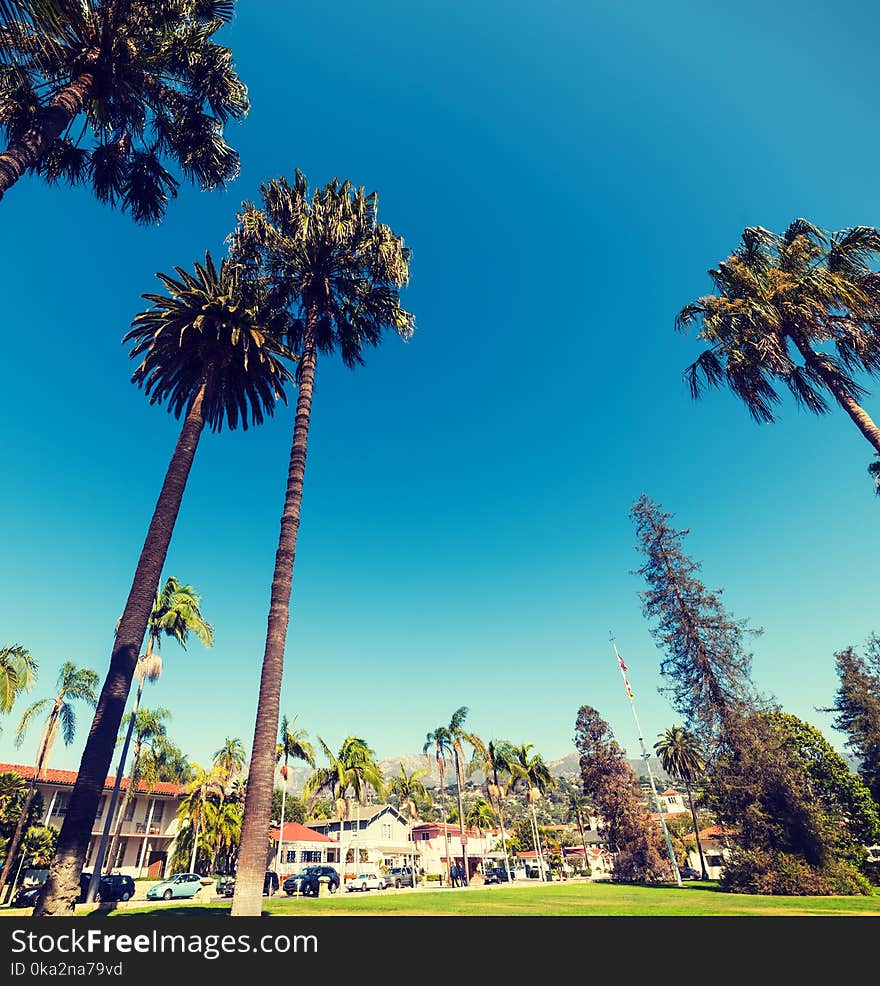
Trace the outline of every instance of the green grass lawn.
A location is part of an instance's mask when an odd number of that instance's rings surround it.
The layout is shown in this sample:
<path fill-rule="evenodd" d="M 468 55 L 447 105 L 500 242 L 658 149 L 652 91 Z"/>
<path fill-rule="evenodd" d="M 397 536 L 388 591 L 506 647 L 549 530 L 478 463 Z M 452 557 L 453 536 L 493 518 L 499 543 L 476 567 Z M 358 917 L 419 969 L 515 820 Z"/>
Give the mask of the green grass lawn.
<path fill-rule="evenodd" d="M 374 891 L 364 894 L 340 893 L 326 899 L 277 897 L 265 900 L 264 913 L 270 916 L 484 916 L 743 916 L 880 916 L 880 890 L 870 897 L 772 897 L 722 893 L 715 884 L 695 882 L 682 887 L 631 886 L 606 883 L 570 882 L 559 884 L 436 890 L 385 893 Z M 230 909 L 230 902 L 204 903 L 166 903 L 148 907 L 104 908 L 114 916 L 151 913 L 195 918 L 200 914 L 222 914 Z M 22 912 L 5 911 L 9 916 Z"/>

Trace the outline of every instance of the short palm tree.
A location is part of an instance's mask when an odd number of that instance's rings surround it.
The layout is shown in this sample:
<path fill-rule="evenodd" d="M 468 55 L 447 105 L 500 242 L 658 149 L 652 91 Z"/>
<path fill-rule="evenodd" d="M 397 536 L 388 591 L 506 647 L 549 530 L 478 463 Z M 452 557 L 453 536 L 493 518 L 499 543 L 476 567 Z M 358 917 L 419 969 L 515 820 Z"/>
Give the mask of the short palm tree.
<path fill-rule="evenodd" d="M 273 574 L 266 638 L 259 689 L 245 816 L 232 910 L 234 916 L 259 916 L 262 908 L 266 836 L 270 822 L 276 737 L 294 563 L 300 516 L 311 410 L 318 356 L 338 351 L 345 366 L 362 365 L 364 348 L 377 345 L 389 329 L 406 340 L 413 332 L 413 316 L 399 305 L 399 290 L 408 282 L 410 250 L 388 226 L 377 221 L 377 195 L 335 179 L 309 196 L 306 178 L 297 170 L 292 186 L 284 177 L 261 186 L 263 208 L 245 202 L 231 240 L 233 256 L 240 258 L 270 290 L 272 298 L 286 304 L 295 316 L 288 342 L 298 354 L 298 395 L 283 512 Z"/>
<path fill-rule="evenodd" d="M 464 753 L 463 744 L 468 741 L 473 747 L 477 739 L 464 730 L 463 726 L 469 710 L 465 707 L 459 707 L 453 714 L 447 727 L 449 733 L 455 773 L 458 807 L 459 822 L 461 830 L 461 846 L 463 861 L 463 873 L 465 883 L 469 878 L 469 870 L 463 802 Z"/>
<path fill-rule="evenodd" d="M 159 274 L 169 295 L 144 295 L 153 306 L 138 315 L 124 341 L 135 342 L 130 355 L 144 357 L 132 377 L 156 404 L 167 401 L 170 412 L 185 419 L 152 517 L 115 638 L 109 666 L 82 758 L 47 884 L 34 914 L 41 916 L 70 912 L 79 893 L 79 880 L 101 794 L 157 592 L 162 571 L 195 453 L 205 425 L 218 432 L 223 426 L 248 428 L 248 415 L 256 425 L 272 414 L 292 375 L 285 362 L 290 353 L 277 339 L 278 317 L 259 294 L 246 288 L 237 269 L 225 261 L 218 271 L 208 253 L 205 265 L 195 264 L 195 276 L 177 267 L 178 280 Z"/>
<path fill-rule="evenodd" d="M 96 706 L 97 698 L 96 693 L 99 677 L 92 669 L 80 668 L 68 661 L 62 665 L 57 679 L 55 697 L 38 700 L 25 710 L 16 729 L 15 746 L 21 746 L 30 724 L 48 709 L 48 713 L 38 746 L 34 772 L 29 784 L 19 819 L 8 846 L 6 858 L 0 878 L 0 895 L 7 882 L 13 858 L 16 854 L 39 777 L 46 767 L 60 727 L 64 744 L 68 746 L 74 741 L 76 730 L 76 717 L 73 702 L 81 701 L 92 707 Z"/>
<path fill-rule="evenodd" d="M 504 740 L 496 742 L 491 740 L 486 744 L 477 739 L 476 743 L 472 742 L 473 748 L 472 761 L 468 768 L 469 772 L 480 770 L 485 782 L 489 803 L 498 814 L 506 872 L 509 882 L 511 878 L 505 829 L 503 800 L 507 792 L 512 773 L 511 763 L 515 757 L 510 743 Z"/>
<path fill-rule="evenodd" d="M 55 0 L 50 4 L 31 1 L 23 3 L 7 2 L 0 40 L 0 121 L 9 144 L 0 157 L 0 199 L 28 170 L 53 183 L 89 184 L 99 200 L 128 212 L 138 223 L 160 222 L 180 183 L 165 165 L 177 166 L 185 177 L 207 190 L 226 185 L 239 174 L 239 154 L 225 142 L 224 125 L 231 119 L 242 119 L 249 108 L 247 90 L 234 71 L 231 51 L 212 39 L 233 15 L 235 0 Z"/>
<path fill-rule="evenodd" d="M 348 849 L 342 849 L 342 837 L 344 824 L 350 817 L 350 796 L 358 807 L 363 802 L 367 791 L 371 789 L 378 793 L 383 790 L 384 781 L 381 769 L 375 759 L 375 753 L 361 737 L 349 736 L 344 740 L 337 754 L 333 752 L 319 735 L 318 739 L 329 766 L 315 769 L 306 781 L 303 792 L 309 811 L 323 793 L 332 796 L 336 810 L 336 816 L 340 823 L 340 863 L 344 865 Z"/>
<path fill-rule="evenodd" d="M 447 870 L 452 864 L 452 858 L 450 854 L 448 831 L 448 814 L 446 806 L 446 793 L 445 778 L 447 762 L 452 758 L 452 738 L 447 725 L 441 725 L 426 734 L 426 739 L 422 750 L 430 765 L 432 757 L 439 775 L 440 801 L 444 838 L 445 858 Z"/>
<path fill-rule="evenodd" d="M 880 372 L 880 278 L 869 265 L 880 257 L 880 231 L 871 227 L 857 227 L 830 233 L 798 218 L 780 235 L 759 227 L 745 228 L 739 249 L 709 273 L 717 291 L 683 307 L 674 321 L 680 331 L 698 323 L 698 337 L 710 345 L 685 372 L 693 397 L 700 397 L 704 386 L 728 385 L 758 422 L 774 422 L 779 386 L 786 387 L 800 406 L 817 415 L 829 411 L 829 395 L 848 415 L 876 452 L 880 454 L 880 430 L 859 402 L 866 392 L 854 376 L 860 372 L 874 376 Z"/>
<path fill-rule="evenodd" d="M 533 744 L 525 743 L 512 748 L 511 768 L 515 782 L 525 787 L 527 799 L 531 814 L 531 819 L 541 879 L 545 881 L 544 862 L 540 831 L 537 819 L 535 804 L 541 796 L 556 788 L 556 781 L 548 767 L 539 753 L 532 754 Z"/>
<path fill-rule="evenodd" d="M 213 627 L 202 617 L 200 596 L 192 585 L 185 585 L 173 576 L 167 578 L 160 592 L 156 594 L 148 621 L 146 652 L 139 657 L 135 669 L 138 685 L 131 714 L 127 717 L 128 725 L 106 814 L 106 820 L 93 865 L 93 873 L 86 897 L 86 902 L 91 902 L 97 893 L 108 844 L 110 828 L 117 804 L 128 753 L 146 681 L 156 681 L 162 673 L 161 641 L 163 637 L 173 638 L 185 651 L 191 633 L 206 647 L 213 646 Z M 154 736 L 151 745 L 152 753 L 157 754 L 161 748 L 157 743 L 159 736 Z"/>
<path fill-rule="evenodd" d="M 705 773 L 706 764 L 701 746 L 695 735 L 683 727 L 675 725 L 658 734 L 659 738 L 654 747 L 664 771 L 671 776 L 682 781 L 686 788 L 700 863 L 702 880 L 708 879 L 708 873 L 699 836 L 699 828 L 694 805 L 692 788 L 694 783 Z"/>
<path fill-rule="evenodd" d="M 313 745 L 307 740 L 307 730 L 295 728 L 296 716 L 290 721 L 285 714 L 281 719 L 279 739 L 276 749 L 276 763 L 283 761 L 280 771 L 283 783 L 282 790 L 281 817 L 279 823 L 279 834 L 275 866 L 276 872 L 280 872 L 283 837 L 283 828 L 285 820 L 286 798 L 289 780 L 289 761 L 293 759 L 302 761 L 315 768 L 315 753 Z"/>
<path fill-rule="evenodd" d="M 428 772 L 426 767 L 416 767 L 408 774 L 403 763 L 399 763 L 399 773 L 389 779 L 387 789 L 396 796 L 399 808 L 407 815 L 409 822 L 409 835 L 412 846 L 412 860 L 413 874 L 417 872 L 415 845 L 413 838 L 413 823 L 418 817 L 418 803 L 428 801 L 429 796 L 422 780 Z"/>
<path fill-rule="evenodd" d="M 26 648 L 17 644 L 0 647 L 0 713 L 9 713 L 18 697 L 31 689 L 36 679 L 38 668 L 37 662 Z"/>

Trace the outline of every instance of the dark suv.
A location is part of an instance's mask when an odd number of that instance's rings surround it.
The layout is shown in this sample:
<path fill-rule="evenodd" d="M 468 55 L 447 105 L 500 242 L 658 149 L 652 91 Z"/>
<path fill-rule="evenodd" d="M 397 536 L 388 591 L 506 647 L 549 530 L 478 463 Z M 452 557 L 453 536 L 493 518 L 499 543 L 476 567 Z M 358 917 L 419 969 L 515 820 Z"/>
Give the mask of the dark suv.
<path fill-rule="evenodd" d="M 132 898 L 135 892 L 135 886 L 133 877 L 119 874 L 101 876 L 95 896 L 95 901 L 126 901 Z M 82 873 L 80 880 L 80 894 L 77 902 L 85 902 L 91 879 L 91 873 Z"/>
<path fill-rule="evenodd" d="M 402 866 L 390 868 L 385 875 L 386 886 L 395 888 L 406 887 L 413 887 L 414 883 L 412 866 Z"/>
<path fill-rule="evenodd" d="M 319 890 L 319 879 L 326 876 L 329 880 L 328 888 L 331 895 L 338 890 L 340 883 L 339 873 L 333 866 L 316 864 L 306 866 L 297 873 L 286 878 L 283 884 L 283 889 L 286 894 L 291 895 L 298 893 L 317 897 Z"/>

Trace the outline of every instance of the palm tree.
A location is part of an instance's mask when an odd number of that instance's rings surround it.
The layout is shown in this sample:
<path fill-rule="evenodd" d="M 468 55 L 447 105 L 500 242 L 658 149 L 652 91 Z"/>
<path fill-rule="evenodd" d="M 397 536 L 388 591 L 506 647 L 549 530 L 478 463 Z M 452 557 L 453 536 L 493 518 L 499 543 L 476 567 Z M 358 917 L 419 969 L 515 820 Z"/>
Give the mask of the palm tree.
<path fill-rule="evenodd" d="M 281 817 L 279 823 L 279 835 L 275 866 L 276 872 L 280 872 L 287 790 L 289 777 L 289 762 L 291 758 L 308 763 L 313 769 L 315 765 L 315 754 L 313 745 L 307 740 L 307 730 L 294 728 L 297 716 L 290 721 L 285 714 L 281 719 L 280 732 L 280 738 L 276 748 L 276 763 L 283 760 L 280 771 L 283 782 L 282 791 Z"/>
<path fill-rule="evenodd" d="M 778 385 L 786 386 L 800 406 L 817 415 L 829 411 L 828 394 L 848 415 L 876 452 L 880 454 L 880 430 L 858 401 L 867 393 L 852 375 L 861 371 L 872 376 L 880 372 L 880 277 L 868 265 L 880 255 L 880 230 L 861 226 L 830 233 L 798 218 L 780 235 L 759 227 L 745 228 L 739 249 L 709 273 L 717 291 L 684 307 L 675 318 L 676 329 L 683 330 L 699 322 L 699 337 L 710 345 L 685 372 L 693 398 L 701 395 L 704 385 L 718 386 L 726 382 L 758 422 L 774 422 L 774 407 L 780 400 Z M 835 354 L 820 349 L 830 345 Z"/>
<path fill-rule="evenodd" d="M 463 723 L 469 711 L 467 707 L 460 707 L 453 714 L 447 728 L 451 739 L 451 746 L 455 771 L 459 820 L 461 832 L 461 845 L 463 860 L 463 879 L 466 884 L 469 880 L 469 867 L 467 853 L 467 838 L 464 814 L 462 793 L 463 783 L 463 763 L 464 759 L 463 742 L 469 742 L 474 746 L 474 737 L 463 730 Z"/>
<path fill-rule="evenodd" d="M 0 121 L 9 145 L 0 156 L 0 199 L 28 170 L 39 174 L 50 183 L 89 184 L 98 200 L 129 213 L 138 223 L 159 223 L 170 199 L 176 196 L 179 182 L 164 165 L 174 162 L 186 178 L 207 190 L 227 185 L 240 173 L 239 156 L 224 140 L 224 125 L 231 119 L 243 119 L 249 108 L 247 89 L 235 73 L 230 49 L 215 43 L 213 37 L 233 15 L 235 0 L 54 0 L 53 4 L 31 2 L 6 4 L 5 30 L 0 35 Z"/>
<path fill-rule="evenodd" d="M 7 882 L 13 858 L 16 854 L 28 813 L 36 788 L 36 782 L 46 767 L 60 726 L 64 743 L 68 746 L 74 741 L 76 729 L 76 718 L 73 703 L 80 700 L 93 707 L 97 701 L 95 693 L 99 679 L 97 673 L 90 669 L 79 668 L 68 660 L 61 667 L 56 684 L 56 692 L 53 699 L 45 698 L 37 701 L 24 711 L 17 728 L 15 738 L 15 747 L 20 747 L 31 723 L 48 708 L 48 714 L 38 746 L 34 772 L 29 784 L 18 822 L 7 849 L 6 859 L 0 878 L 0 895 Z"/>
<path fill-rule="evenodd" d="M 180 836 L 191 842 L 191 855 L 189 863 L 189 872 L 195 872 L 199 845 L 200 832 L 204 824 L 205 808 L 209 795 L 219 794 L 223 783 L 214 767 L 207 769 L 194 761 L 191 766 L 194 775 L 193 779 L 186 787 L 186 795 L 182 800 L 178 808 L 177 815 Z"/>
<path fill-rule="evenodd" d="M 556 781 L 540 754 L 530 754 L 534 744 L 526 743 L 512 748 L 513 756 L 511 766 L 515 783 L 519 783 L 526 787 L 527 800 L 531 813 L 531 819 L 540 871 L 541 881 L 545 880 L 544 863 L 540 832 L 537 820 L 535 805 L 539 797 L 556 788 Z"/>
<path fill-rule="evenodd" d="M 478 769 L 484 777 L 490 805 L 497 811 L 501 833 L 503 853 L 508 882 L 512 880 L 507 849 L 504 815 L 503 799 L 507 792 L 512 773 L 511 763 L 515 757 L 510 743 L 504 740 L 498 742 L 490 741 L 484 744 L 474 736 L 472 761 L 468 769 L 470 773 Z"/>
<path fill-rule="evenodd" d="M 295 314 L 289 340 L 299 356 L 298 375 L 299 388 L 285 498 L 275 561 L 253 741 L 248 791 L 232 915 L 260 915 L 265 864 L 265 842 L 270 820 L 280 695 L 294 563 L 301 506 L 311 409 L 318 355 L 338 350 L 346 367 L 362 365 L 364 347 L 378 345 L 385 330 L 392 330 L 406 340 L 413 333 L 413 316 L 399 305 L 399 289 L 408 282 L 410 251 L 387 225 L 377 223 L 377 195 L 335 179 L 309 197 L 306 180 L 298 170 L 292 187 L 284 177 L 262 185 L 263 210 L 245 202 L 232 238 L 233 256 L 239 256 L 260 277 L 271 283 L 272 298 L 285 302 Z"/>
<path fill-rule="evenodd" d="M 418 803 L 429 800 L 429 795 L 422 781 L 423 777 L 427 775 L 428 771 L 426 767 L 416 767 L 408 774 L 403 763 L 399 763 L 399 773 L 391 778 L 388 783 L 388 791 L 396 795 L 399 808 L 405 812 L 409 820 L 409 835 L 413 850 L 412 855 L 412 866 L 414 877 L 417 872 L 415 846 L 413 839 L 413 822 L 418 816 Z"/>
<path fill-rule="evenodd" d="M 0 648 L 0 713 L 9 713 L 18 697 L 32 688 L 36 678 L 38 667 L 37 663 L 28 650 L 21 645 L 13 644 Z"/>
<path fill-rule="evenodd" d="M 683 727 L 675 725 L 660 733 L 654 747 L 664 771 L 671 776 L 682 781 L 686 788 L 700 863 L 702 880 L 709 879 L 699 835 L 699 829 L 693 800 L 692 785 L 704 774 L 706 766 L 702 749 L 698 740 L 694 734 Z"/>
<path fill-rule="evenodd" d="M 430 765 L 432 755 L 438 771 L 441 803 L 440 807 L 442 816 L 446 867 L 448 868 L 452 863 L 450 852 L 448 832 L 448 813 L 446 807 L 445 773 L 447 762 L 452 756 L 452 737 L 449 732 L 448 726 L 441 725 L 426 734 L 426 739 L 422 750 Z"/>
<path fill-rule="evenodd" d="M 147 625 L 147 646 L 145 654 L 140 656 L 135 669 L 138 685 L 132 712 L 128 717 L 128 727 L 121 751 L 114 785 L 109 801 L 104 828 L 97 850 L 92 875 L 86 896 L 87 903 L 94 900 L 98 890 L 111 826 L 118 798 L 132 735 L 146 681 L 156 681 L 162 673 L 161 641 L 163 636 L 173 638 L 185 651 L 190 634 L 194 634 L 205 647 L 212 646 L 214 637 L 213 628 L 201 615 L 200 596 L 192 586 L 181 584 L 177 578 L 169 577 L 155 597 Z M 156 735 L 150 745 L 155 754 L 159 749 L 156 743 L 161 737 Z M 120 811 L 120 825 L 123 816 Z M 114 858 L 111 850 L 110 859 Z"/>
<path fill-rule="evenodd" d="M 340 862 L 343 872 L 347 853 L 342 847 L 342 836 L 344 824 L 350 817 L 349 793 L 359 808 L 370 788 L 378 793 L 383 790 L 383 777 L 381 769 L 375 760 L 375 753 L 361 737 L 349 736 L 344 740 L 340 749 L 335 755 L 323 739 L 318 735 L 319 744 L 328 760 L 328 767 L 316 769 L 307 779 L 302 793 L 308 798 L 308 811 L 316 803 L 322 794 L 328 794 L 333 798 L 339 823 Z M 247 819 L 247 803 L 245 809 L 245 824 Z"/>
<path fill-rule="evenodd" d="M 118 844 L 125 816 L 129 805 L 132 801 L 139 782 L 143 779 L 147 779 L 148 793 L 153 787 L 149 775 L 145 778 L 142 754 L 156 742 L 167 735 L 166 721 L 172 716 L 167 708 L 148 709 L 135 709 L 123 719 L 123 723 L 130 726 L 134 740 L 132 764 L 128 777 L 126 792 L 117 814 L 115 827 L 106 860 L 105 875 L 113 872 Z M 93 873 L 100 874 L 100 865 L 96 862 Z"/>
<path fill-rule="evenodd" d="M 208 253 L 204 267 L 196 263 L 194 276 L 177 267 L 178 280 L 159 274 L 170 295 L 144 295 L 153 307 L 137 315 L 124 341 L 135 341 L 131 356 L 144 356 L 132 379 L 144 388 L 152 404 L 165 401 L 176 418 L 185 412 L 184 423 L 154 511 L 116 634 L 110 663 L 82 757 L 47 884 L 34 913 L 40 917 L 70 912 L 79 893 L 79 879 L 98 805 L 153 606 L 160 577 L 199 440 L 206 423 L 214 431 L 248 425 L 248 413 L 255 425 L 274 412 L 276 399 L 286 400 L 284 388 L 292 376 L 281 359 L 291 354 L 276 340 L 277 319 L 255 290 L 246 290 L 237 270 L 225 261 L 218 272 Z"/>

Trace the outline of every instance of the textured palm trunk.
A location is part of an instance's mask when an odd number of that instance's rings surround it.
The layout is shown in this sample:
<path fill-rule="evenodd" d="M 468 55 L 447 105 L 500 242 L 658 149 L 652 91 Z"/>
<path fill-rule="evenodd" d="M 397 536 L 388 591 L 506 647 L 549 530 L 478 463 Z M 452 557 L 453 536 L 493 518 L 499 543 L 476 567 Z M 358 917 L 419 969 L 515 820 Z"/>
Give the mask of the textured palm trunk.
<path fill-rule="evenodd" d="M 97 811 L 112 759 L 118 733 L 166 556 L 192 464 L 205 423 L 203 407 L 206 386 L 203 382 L 188 411 L 164 480 L 137 565 L 129 595 L 119 625 L 109 666 L 83 753 L 68 810 L 60 832 L 46 887 L 34 912 L 35 917 L 71 915 L 80 890 L 79 882 Z"/>
<path fill-rule="evenodd" d="M 259 916 L 262 909 L 262 891 L 266 868 L 268 835 L 271 819 L 271 809 L 283 666 L 296 545 L 299 526 L 311 409 L 317 358 L 313 332 L 316 315 L 310 310 L 307 314 L 307 331 L 300 362 L 299 388 L 285 499 L 276 554 L 253 742 L 231 914 L 235 916 Z"/>
<path fill-rule="evenodd" d="M 36 121 L 0 155 L 0 199 L 22 176 L 26 171 L 38 164 L 54 140 L 61 136 L 73 119 L 81 113 L 94 84 L 94 75 L 90 72 L 83 72 L 68 86 L 63 89 L 37 117 Z"/>
<path fill-rule="evenodd" d="M 706 880 L 709 879 L 702 847 L 699 836 L 699 829 L 691 790 L 687 781 L 685 781 L 685 785 L 688 797 L 694 830 L 696 844 L 700 861 L 701 873 L 702 879 Z"/>
<path fill-rule="evenodd" d="M 872 446 L 876 453 L 880 454 L 880 430 L 870 416 L 846 390 L 835 372 L 809 344 L 805 336 L 797 329 L 789 328 L 789 334 L 808 366 L 817 373 L 842 408 L 849 416 L 863 435 Z"/>
<path fill-rule="evenodd" d="M 0 877 L 0 894 L 1 896 L 10 875 L 13 860 L 21 841 L 27 817 L 36 789 L 36 782 L 45 765 L 51 746 L 51 741 L 57 728 L 57 720 L 63 699 L 60 695 L 56 700 L 43 732 L 39 746 L 34 775 L 28 787 L 21 813 L 6 851 L 6 859 Z M 14 881 L 9 895 L 14 888 Z"/>

